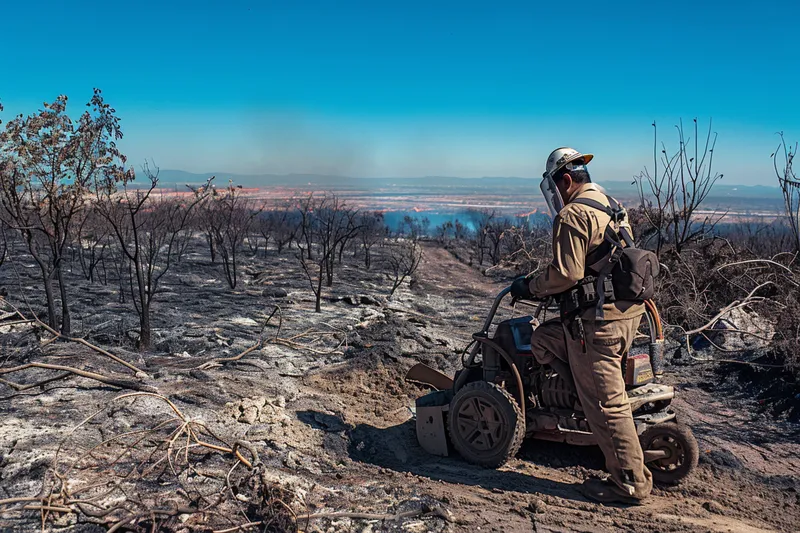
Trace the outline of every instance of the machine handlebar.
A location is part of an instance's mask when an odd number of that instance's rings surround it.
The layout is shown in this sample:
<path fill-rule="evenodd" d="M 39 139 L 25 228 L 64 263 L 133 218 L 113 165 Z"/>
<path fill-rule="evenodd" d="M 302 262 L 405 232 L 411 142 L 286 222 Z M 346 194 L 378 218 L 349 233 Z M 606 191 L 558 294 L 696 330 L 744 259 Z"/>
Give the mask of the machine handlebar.
<path fill-rule="evenodd" d="M 498 308 L 503 299 L 511 292 L 511 284 L 500 291 L 495 298 L 493 304 L 483 325 L 481 332 L 483 334 L 487 334 L 496 314 Z M 535 305 L 538 303 L 536 314 L 537 316 L 544 306 L 550 301 L 551 297 L 547 297 L 541 298 L 520 299 L 519 301 L 527 305 Z M 515 298 L 512 302 L 517 302 Z"/>

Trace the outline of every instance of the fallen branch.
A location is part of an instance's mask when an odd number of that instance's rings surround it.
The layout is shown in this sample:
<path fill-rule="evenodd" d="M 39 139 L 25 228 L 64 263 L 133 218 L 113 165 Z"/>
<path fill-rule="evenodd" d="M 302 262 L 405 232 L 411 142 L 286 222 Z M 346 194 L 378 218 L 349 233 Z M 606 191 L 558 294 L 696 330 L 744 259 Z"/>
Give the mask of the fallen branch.
<path fill-rule="evenodd" d="M 148 521 L 148 529 L 157 530 L 156 519 L 201 513 L 205 518 L 216 513 L 210 510 L 222 502 L 221 497 L 212 503 L 200 492 L 191 496 L 183 488 L 182 473 L 188 470 L 192 475 L 208 477 L 208 474 L 201 474 L 190 461 L 190 448 L 201 448 L 230 455 L 235 460 L 234 468 L 240 463 L 251 469 L 260 464 L 257 447 L 248 441 L 237 440 L 232 447 L 221 440 L 197 418 L 185 416 L 171 400 L 157 393 L 137 392 L 119 395 L 69 430 L 58 445 L 52 467 L 46 471 L 54 476 L 54 483 L 45 481 L 40 495 L 30 497 L 19 497 L 0 500 L 0 507 L 3 513 L 14 511 L 41 511 L 43 530 L 52 513 L 76 513 L 108 528 L 109 532 L 134 529 L 144 520 Z M 63 449 L 77 450 L 69 442 L 77 431 L 105 412 L 117 401 L 142 397 L 156 398 L 168 406 L 172 416 L 150 428 L 133 430 L 107 438 L 65 461 L 59 459 Z M 172 489 L 166 500 L 163 496 L 152 501 L 138 500 L 136 494 L 145 494 L 137 489 L 136 484 L 149 481 L 148 477 L 153 472 L 157 481 L 167 473 L 173 474 L 178 482 L 178 489 Z M 83 486 L 72 488 L 70 476 L 73 471 L 84 473 L 93 471 L 100 475 L 101 483 L 95 477 Z M 90 490 L 97 492 L 76 498 L 76 494 Z M 173 494 L 188 501 L 168 501 Z M 94 466 L 81 464 L 88 459 L 97 462 Z M 110 447 L 112 443 L 120 444 L 122 449 Z M 111 494 L 117 490 L 121 498 Z"/>
<path fill-rule="evenodd" d="M 337 346 L 329 350 L 320 350 L 293 340 L 311 336 L 315 336 L 319 337 L 338 334 L 344 332 L 319 332 L 309 329 L 299 334 L 294 335 L 288 338 L 284 338 L 278 337 L 282 328 L 282 313 L 279 306 L 275 306 L 272 312 L 267 318 L 262 326 L 259 339 L 256 343 L 235 356 L 223 358 L 217 358 L 206 362 L 196 367 L 199 370 L 207 370 L 221 365 L 225 363 L 238 361 L 254 351 L 259 349 L 266 344 L 273 344 L 285 346 L 297 350 L 305 350 L 317 355 L 322 355 L 343 354 L 339 349 L 346 342 L 346 333 L 344 333 L 345 337 Z M 277 312 L 279 319 L 278 330 L 273 338 L 266 340 L 263 337 L 263 332 L 269 322 Z"/>
<path fill-rule="evenodd" d="M 296 339 L 312 336 L 320 337 L 329 336 L 333 336 L 342 333 L 338 331 L 323 332 L 321 331 L 312 331 L 310 329 L 302 333 L 294 335 L 284 340 L 292 341 L 292 343 Z"/>
<path fill-rule="evenodd" d="M 240 360 L 250 353 L 261 348 L 264 344 L 263 333 L 270 321 L 277 313 L 279 318 L 278 331 L 276 334 L 276 339 L 281 329 L 283 320 L 281 308 L 276 305 L 273 310 L 264 322 L 259 332 L 259 339 L 256 343 L 235 356 L 223 358 L 217 358 L 206 362 L 196 367 L 199 370 L 207 370 L 217 366 L 221 366 L 225 363 L 232 362 Z"/>
<path fill-rule="evenodd" d="M 286 339 L 276 338 L 269 341 L 269 343 L 281 345 L 299 350 L 306 350 L 317 355 L 323 355 L 342 354 L 342 352 L 338 349 L 346 342 L 343 340 L 333 349 L 325 351 L 318 350 L 309 346 Z"/>
<path fill-rule="evenodd" d="M 202 423 L 187 419 L 183 413 L 167 398 L 157 393 L 147 392 L 132 393 L 126 394 L 115 398 L 116 400 L 141 396 L 148 396 L 157 398 L 167 403 L 177 416 L 184 424 L 183 430 L 187 431 L 187 440 L 191 440 L 196 444 L 203 447 L 224 453 L 232 454 L 250 469 L 254 465 L 242 455 L 238 448 L 242 447 L 248 450 L 255 455 L 254 459 L 257 460 L 258 456 L 254 452 L 255 448 L 249 443 L 245 441 L 237 441 L 233 448 L 225 446 L 220 446 L 200 440 L 192 425 L 206 429 Z"/>
<path fill-rule="evenodd" d="M 0 506 L 8 505 L 16 503 L 29 502 L 38 502 L 42 499 L 38 497 L 14 497 L 0 500 Z"/>
<path fill-rule="evenodd" d="M 28 384 L 20 384 L 6 380 L 0 378 L 0 382 L 15 389 L 16 391 L 21 392 L 29 389 L 41 387 L 49 383 L 62 380 L 74 374 L 68 372 L 57 376 L 34 383 Z"/>
<path fill-rule="evenodd" d="M 24 324 L 28 324 L 36 321 L 32 319 L 19 319 L 21 320 L 17 320 L 8 322 L 0 322 L 0 327 L 12 326 L 17 325 Z"/>
<path fill-rule="evenodd" d="M 739 353 L 743 350 L 739 349 L 728 349 L 718 345 L 704 332 L 700 332 L 700 334 L 712 347 L 718 351 L 728 353 Z M 727 331 L 726 329 L 721 331 Z M 756 337 L 759 338 L 761 337 Z"/>
<path fill-rule="evenodd" d="M 240 360 L 250 353 L 262 347 L 264 342 L 260 339 L 258 342 L 246 349 L 238 355 L 226 358 L 217 358 L 197 366 L 196 369 L 201 370 L 208 370 L 208 369 L 223 365 L 223 363 L 232 362 Z"/>
<path fill-rule="evenodd" d="M 34 362 L 7 368 L 0 368 L 0 375 L 3 375 L 24 370 L 31 368 L 40 368 L 44 369 L 57 370 L 82 377 L 98 381 L 118 388 L 157 393 L 157 391 L 154 387 L 143 384 L 137 381 L 110 377 L 84 370 L 66 366 L 44 363 L 38 363 Z M 20 384 L 5 380 L 0 381 L 18 391 L 22 391 L 31 388 L 43 385 L 52 381 L 65 378 L 67 375 L 60 376 L 32 384 Z"/>
<path fill-rule="evenodd" d="M 174 503 L 172 509 L 152 509 L 145 512 L 131 515 L 119 521 L 110 528 L 109 527 L 108 533 L 112 533 L 121 529 L 126 525 L 144 518 L 154 518 L 154 515 L 171 516 L 177 516 L 181 514 L 193 514 L 198 510 L 187 506 L 180 506 Z M 155 520 L 152 527 L 155 532 Z"/>
<path fill-rule="evenodd" d="M 691 335 L 699 333 L 708 329 L 714 325 L 716 321 L 734 310 L 751 304 L 765 301 L 766 297 L 758 297 L 754 296 L 757 291 L 766 286 L 773 285 L 773 282 L 769 281 L 756 286 L 743 300 L 733 302 L 724 308 L 716 315 L 704 325 L 698 328 L 688 331 L 684 331 L 684 333 L 687 337 Z"/>
<path fill-rule="evenodd" d="M 31 504 L 23 506 L 22 509 L 27 510 L 35 510 L 56 512 L 69 513 L 75 512 L 71 508 L 60 506 L 36 505 Z"/>
<path fill-rule="evenodd" d="M 757 263 L 768 264 L 781 268 L 791 274 L 793 274 L 792 270 L 784 265 L 772 260 L 766 259 L 752 259 L 750 260 L 745 260 L 726 264 L 719 267 L 715 269 L 717 272 L 723 269 L 734 266 Z"/>
<path fill-rule="evenodd" d="M 147 375 L 143 371 L 134 365 L 95 345 L 81 338 L 69 337 L 62 335 L 37 319 L 36 323 L 44 328 L 49 332 L 60 339 L 81 344 L 94 351 L 101 354 L 130 369 L 138 376 Z"/>
<path fill-rule="evenodd" d="M 4 302 L 16 312 L 22 319 L 29 320 L 46 330 L 56 338 L 81 344 L 94 351 L 108 357 L 131 370 L 139 377 L 147 374 L 132 364 L 97 346 L 88 342 L 85 339 L 65 336 L 52 328 L 35 316 L 31 320 L 26 317 L 12 304 L 0 296 L 0 301 Z M 48 341 L 44 341 L 48 344 L 55 339 L 51 339 Z"/>
<path fill-rule="evenodd" d="M 253 528 L 259 526 L 264 525 L 264 521 L 259 521 L 255 522 L 250 522 L 243 524 L 230 528 L 219 530 L 213 530 L 212 533 L 233 533 Z"/>

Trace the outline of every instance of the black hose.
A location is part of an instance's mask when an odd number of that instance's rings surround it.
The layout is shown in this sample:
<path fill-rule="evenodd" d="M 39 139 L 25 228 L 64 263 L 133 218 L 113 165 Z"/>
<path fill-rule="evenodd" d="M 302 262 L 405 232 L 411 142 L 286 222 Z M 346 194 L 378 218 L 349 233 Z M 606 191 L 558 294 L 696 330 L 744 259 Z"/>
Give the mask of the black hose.
<path fill-rule="evenodd" d="M 474 345 L 476 341 L 472 340 L 463 351 L 461 355 L 461 363 L 463 368 L 468 368 L 468 365 L 471 365 L 471 362 L 469 362 L 465 361 L 465 355 L 469 352 L 470 348 Z"/>

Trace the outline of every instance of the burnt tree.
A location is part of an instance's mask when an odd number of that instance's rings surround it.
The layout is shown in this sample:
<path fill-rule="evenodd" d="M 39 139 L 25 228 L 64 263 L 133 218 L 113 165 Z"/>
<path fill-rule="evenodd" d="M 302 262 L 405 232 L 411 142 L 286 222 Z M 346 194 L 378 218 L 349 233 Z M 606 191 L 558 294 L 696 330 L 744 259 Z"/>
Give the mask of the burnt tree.
<path fill-rule="evenodd" d="M 359 225 L 358 238 L 364 251 L 364 263 L 367 270 L 371 269 L 371 249 L 386 237 L 387 231 L 383 213 L 377 211 L 372 212 L 362 212 L 359 218 Z"/>
<path fill-rule="evenodd" d="M 94 282 L 98 265 L 105 259 L 107 247 L 111 241 L 111 230 L 103 217 L 98 212 L 94 206 L 85 210 L 78 226 L 75 245 L 82 273 L 87 281 Z"/>
<path fill-rule="evenodd" d="M 74 236 L 76 222 L 88 198 L 97 188 L 105 168 L 112 166 L 120 169 L 126 160 L 115 144 L 123 136 L 115 110 L 104 102 L 100 90 L 96 89 L 85 111 L 76 122 L 67 114 L 67 97 L 62 95 L 51 103 L 45 103 L 39 112 L 26 117 L 21 115 L 7 123 L 0 135 L 0 219 L 21 236 L 40 271 L 45 292 L 49 327 L 59 329 L 53 281 L 57 281 L 61 306 L 61 334 L 69 335 L 71 328 L 69 300 L 64 270 L 65 253 Z"/>
<path fill-rule="evenodd" d="M 391 298 L 397 290 L 407 278 L 415 273 L 420 263 L 423 256 L 423 252 L 419 243 L 413 240 L 408 241 L 397 239 L 388 246 L 388 252 L 384 261 L 384 274 L 391 285 L 388 297 Z"/>
<path fill-rule="evenodd" d="M 295 211 L 287 204 L 279 207 L 279 208 L 269 213 L 269 217 L 271 221 L 271 234 L 278 254 L 281 254 L 285 247 L 289 247 L 294 240 L 300 228 L 301 223 Z"/>
<path fill-rule="evenodd" d="M 436 235 L 436 239 L 438 243 L 444 245 L 450 240 L 454 230 L 453 222 L 448 220 L 435 228 Z"/>
<path fill-rule="evenodd" d="M 711 192 L 713 185 L 724 176 L 713 170 L 713 158 L 717 135 L 712 133 L 711 121 L 702 143 L 699 137 L 698 121 L 694 118 L 694 138 L 687 138 L 681 121 L 677 126 L 678 148 L 670 152 L 662 142 L 660 153 L 656 124 L 652 123 L 654 130 L 653 171 L 646 168 L 635 178 L 639 193 L 642 214 L 647 219 L 649 227 L 643 230 L 643 244 L 648 245 L 653 239 L 656 252 L 660 253 L 665 244 L 671 244 L 678 253 L 689 244 L 696 241 L 711 232 L 721 216 L 700 214 L 700 207 Z"/>
<path fill-rule="evenodd" d="M 343 241 L 353 238 L 359 230 L 358 219 L 358 211 L 350 208 L 333 193 L 319 198 L 308 197 L 306 213 L 303 225 L 307 225 L 306 232 L 310 235 L 314 235 L 318 248 L 317 253 L 309 255 L 300 243 L 298 243 L 299 249 L 298 258 L 315 296 L 315 311 L 320 313 L 323 279 L 327 287 L 333 286 L 336 253 Z M 308 259 L 310 255 L 316 259 Z"/>
<path fill-rule="evenodd" d="M 201 218 L 204 219 L 213 241 L 213 246 L 222 259 L 223 272 L 230 288 L 235 289 L 238 283 L 238 253 L 253 224 L 255 217 L 261 212 L 261 208 L 253 208 L 245 197 L 241 193 L 241 186 L 234 186 L 231 182 L 224 190 L 212 188 L 207 202 L 203 203 Z"/>
<path fill-rule="evenodd" d="M 13 249 L 13 241 L 11 240 L 10 233 L 5 223 L 0 220 L 0 267 L 4 264 L 9 254 L 9 248 L 12 247 Z"/>
<path fill-rule="evenodd" d="M 481 209 L 473 209 L 469 210 L 469 215 L 475 228 L 473 245 L 475 254 L 478 260 L 478 264 L 482 265 L 487 254 L 489 237 L 490 225 L 495 219 L 497 215 L 495 211 L 485 208 Z"/>
<path fill-rule="evenodd" d="M 503 242 L 506 237 L 506 232 L 512 228 L 511 222 L 504 217 L 498 217 L 490 219 L 485 229 L 486 239 L 486 250 L 492 265 L 498 265 L 503 257 Z"/>
<path fill-rule="evenodd" d="M 305 253 L 308 260 L 313 260 L 313 249 L 315 230 L 315 215 L 314 208 L 319 202 L 314 198 L 314 194 L 312 193 L 306 197 L 299 200 L 297 209 L 300 217 L 300 221 L 297 240 L 298 246 Z"/>
<path fill-rule="evenodd" d="M 789 223 L 794 241 L 794 251 L 800 251 L 800 182 L 793 167 L 793 160 L 799 148 L 797 142 L 793 147 L 787 144 L 782 133 L 780 133 L 780 143 L 772 156 L 775 171 L 784 199 L 784 206 L 786 217 Z"/>
<path fill-rule="evenodd" d="M 126 175 L 120 177 L 109 173 L 106 179 L 107 186 L 98 190 L 97 201 L 98 211 L 106 219 L 113 230 L 123 264 L 123 271 L 127 270 L 129 292 L 139 319 L 139 349 L 145 351 L 151 349 L 151 308 L 161 280 L 175 262 L 181 235 L 190 230 L 191 214 L 198 205 L 206 199 L 208 186 L 193 189 L 194 193 L 177 197 L 157 193 L 158 169 L 151 171 L 146 164 L 142 169 L 147 179 L 147 188 L 134 188 L 129 185 L 134 176 Z M 121 181 L 122 190 L 118 193 L 114 186 L 114 181 Z"/>
<path fill-rule="evenodd" d="M 324 258 L 326 279 L 326 286 L 331 287 L 333 283 L 336 252 L 341 246 L 356 235 L 359 229 L 357 221 L 358 211 L 349 207 L 335 195 L 331 194 L 326 198 L 326 202 L 316 211 L 319 245 Z"/>

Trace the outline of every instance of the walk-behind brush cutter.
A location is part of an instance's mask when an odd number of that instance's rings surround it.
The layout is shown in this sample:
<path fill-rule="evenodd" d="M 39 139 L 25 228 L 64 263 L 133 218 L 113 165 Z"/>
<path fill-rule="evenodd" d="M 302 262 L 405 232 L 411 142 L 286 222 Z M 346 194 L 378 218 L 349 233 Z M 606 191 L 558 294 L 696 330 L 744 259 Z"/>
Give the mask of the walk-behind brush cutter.
<path fill-rule="evenodd" d="M 416 400 L 416 430 L 420 445 L 431 454 L 446 456 L 454 449 L 468 462 L 492 468 L 500 466 L 517 453 L 525 437 L 581 445 L 594 445 L 594 439 L 583 413 L 571 375 L 538 363 L 531 352 L 530 338 L 541 314 L 547 311 L 549 300 L 527 304 L 537 306 L 533 316 L 523 316 L 499 322 L 490 337 L 490 330 L 501 302 L 510 292 L 510 286 L 498 294 L 481 330 L 473 335 L 473 344 L 466 350 L 462 369 L 456 372 L 453 379 L 422 364 L 416 365 L 407 372 L 406 381 L 428 385 L 435 390 Z M 675 484 L 690 474 L 698 463 L 698 445 L 689 428 L 679 423 L 670 405 L 675 393 L 673 386 L 657 383 L 663 368 L 663 335 L 657 309 L 652 301 L 648 301 L 646 317 L 641 324 L 650 331 L 646 353 L 625 356 L 620 370 L 623 374 L 634 420 L 644 453 L 645 461 L 655 480 L 663 484 Z"/>

